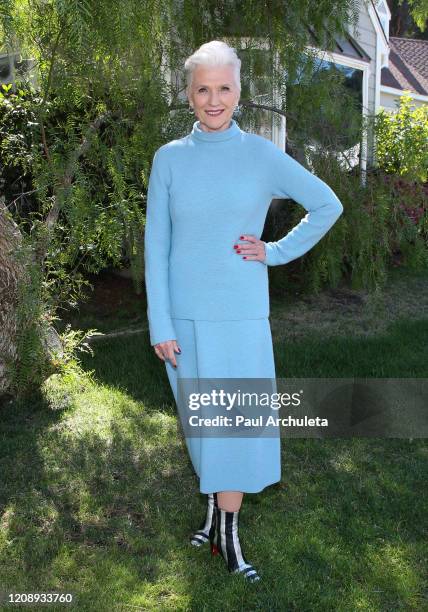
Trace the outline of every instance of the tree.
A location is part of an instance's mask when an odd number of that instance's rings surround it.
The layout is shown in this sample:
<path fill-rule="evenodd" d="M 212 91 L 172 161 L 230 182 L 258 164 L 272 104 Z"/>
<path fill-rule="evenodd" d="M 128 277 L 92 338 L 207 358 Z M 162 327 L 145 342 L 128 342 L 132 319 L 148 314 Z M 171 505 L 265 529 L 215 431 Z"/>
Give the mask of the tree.
<path fill-rule="evenodd" d="M 407 5 L 408 3 L 410 9 L 410 13 L 415 23 L 423 33 L 426 29 L 428 17 L 428 0 L 407 0 Z M 400 4 L 403 4 L 404 0 L 400 0 Z"/>
<path fill-rule="evenodd" d="M 18 285 L 26 286 L 24 270 L 34 267 L 32 295 L 40 301 L 34 311 L 38 324 L 20 332 L 28 332 L 34 340 L 34 329 L 40 329 L 39 349 L 33 348 L 33 355 L 47 355 L 40 349 L 46 342 L 40 321 L 53 320 L 57 309 L 80 299 L 81 271 L 97 271 L 110 261 L 119 262 L 126 244 L 130 259 L 141 269 L 145 193 L 153 153 L 164 141 L 189 129 L 189 115 L 176 90 L 167 78 L 164 68 L 182 71 L 185 58 L 203 42 L 220 37 L 239 45 L 240 37 L 249 37 L 250 42 L 262 39 L 267 43 L 273 71 L 268 76 L 282 94 L 278 112 L 285 112 L 285 86 L 288 78 L 293 78 L 307 46 L 309 25 L 328 49 L 333 47 L 332 32 L 344 33 L 347 23 L 356 22 L 358 10 L 357 0 L 291 0 L 287 2 L 197 2 L 161 0 L 3 0 L 0 15 L 0 32 L 9 51 L 20 49 L 22 55 L 36 59 L 39 90 L 34 92 L 23 79 L 3 96 L 12 106 L 26 98 L 35 117 L 31 127 L 31 143 L 25 138 L 6 138 L 0 149 L 6 164 L 22 164 L 33 182 L 32 211 L 18 210 L 15 227 L 5 218 L 8 201 L 0 209 L 1 227 L 9 226 L 8 252 L 0 252 L 0 262 L 6 262 Z M 10 313 L 4 320 L 2 347 L 17 345 L 13 310 L 5 302 L 0 306 Z M 28 260 L 21 266 L 9 258 L 20 238 L 25 234 Z M 17 393 L 10 376 L 4 375 L 0 390 Z M 244 100 L 254 117 L 259 109 L 252 100 Z M 26 361 L 15 356 L 15 367 Z M 275 52 L 279 58 L 279 70 L 274 60 Z M 19 154 L 11 151 L 19 142 Z M 21 391 L 27 387 L 21 375 Z M 6 185 L 5 194 L 11 196 L 10 188 Z M 41 367 L 39 381 L 46 370 Z M 39 384 L 36 377 L 30 384 Z"/>
<path fill-rule="evenodd" d="M 426 26 L 428 18 L 428 4 L 427 0 L 389 0 L 388 4 L 391 12 L 390 32 L 390 36 L 426 39 L 428 32 Z"/>

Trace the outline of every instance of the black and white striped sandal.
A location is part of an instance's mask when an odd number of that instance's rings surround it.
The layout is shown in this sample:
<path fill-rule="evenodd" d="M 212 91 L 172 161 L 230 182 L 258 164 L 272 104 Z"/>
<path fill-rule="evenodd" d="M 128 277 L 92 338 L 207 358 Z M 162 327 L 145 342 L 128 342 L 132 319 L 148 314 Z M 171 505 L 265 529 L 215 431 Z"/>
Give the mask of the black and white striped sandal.
<path fill-rule="evenodd" d="M 210 537 L 210 532 L 214 533 L 215 508 L 217 507 L 217 492 L 208 494 L 208 505 L 205 520 L 201 524 L 198 530 L 191 536 L 190 541 L 192 545 L 198 547 L 209 541 Z"/>
<path fill-rule="evenodd" d="M 226 511 L 217 507 L 215 511 L 215 527 L 213 535 L 210 539 L 212 556 L 220 554 L 226 562 L 230 573 L 242 573 L 249 582 L 255 582 L 261 579 L 253 565 L 248 562 L 242 551 L 239 539 L 238 532 L 239 510 L 234 512 Z"/>

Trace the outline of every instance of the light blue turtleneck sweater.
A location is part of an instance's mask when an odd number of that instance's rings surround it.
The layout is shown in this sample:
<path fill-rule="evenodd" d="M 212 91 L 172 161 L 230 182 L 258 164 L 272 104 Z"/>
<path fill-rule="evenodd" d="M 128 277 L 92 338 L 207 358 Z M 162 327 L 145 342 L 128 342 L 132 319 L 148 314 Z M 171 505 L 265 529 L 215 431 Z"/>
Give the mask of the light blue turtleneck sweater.
<path fill-rule="evenodd" d="M 219 132 L 206 132 L 201 129 L 199 121 L 194 122 L 191 134 L 163 145 L 155 152 L 148 186 L 145 237 L 145 277 L 148 305 L 148 316 L 151 345 L 177 338 L 172 319 L 179 318 L 198 320 L 231 320 L 264 318 L 269 316 L 268 266 L 285 264 L 304 254 L 322 238 L 343 212 L 342 204 L 329 186 L 266 138 L 241 130 L 233 118 L 228 128 Z M 260 239 L 271 200 L 275 197 L 291 199 L 306 208 L 307 215 L 280 241 L 266 243 L 266 257 L 265 261 L 245 260 L 235 252 L 234 245 L 245 242 L 239 236 L 250 233 Z"/>

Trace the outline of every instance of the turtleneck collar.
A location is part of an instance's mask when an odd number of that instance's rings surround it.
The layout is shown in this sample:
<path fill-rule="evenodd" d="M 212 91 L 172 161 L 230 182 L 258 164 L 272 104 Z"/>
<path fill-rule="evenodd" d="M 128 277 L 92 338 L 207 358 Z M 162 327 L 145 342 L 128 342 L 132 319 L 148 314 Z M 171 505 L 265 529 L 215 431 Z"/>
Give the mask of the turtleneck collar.
<path fill-rule="evenodd" d="M 219 131 L 205 131 L 201 129 L 199 120 L 194 122 L 192 130 L 190 136 L 194 139 L 198 141 L 207 142 L 215 142 L 224 141 L 232 138 L 238 135 L 241 131 L 236 121 L 232 117 L 229 127 L 223 130 Z"/>

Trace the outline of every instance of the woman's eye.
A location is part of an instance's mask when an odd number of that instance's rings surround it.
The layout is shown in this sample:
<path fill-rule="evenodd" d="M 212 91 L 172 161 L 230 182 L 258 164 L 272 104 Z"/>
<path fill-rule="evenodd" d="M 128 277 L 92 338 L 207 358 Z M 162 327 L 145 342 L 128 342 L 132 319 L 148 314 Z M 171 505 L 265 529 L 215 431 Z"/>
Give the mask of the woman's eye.
<path fill-rule="evenodd" d="M 200 88 L 198 91 L 199 93 L 202 92 L 206 91 L 206 88 Z M 227 86 L 223 86 L 222 89 L 229 90 L 231 89 Z"/>

